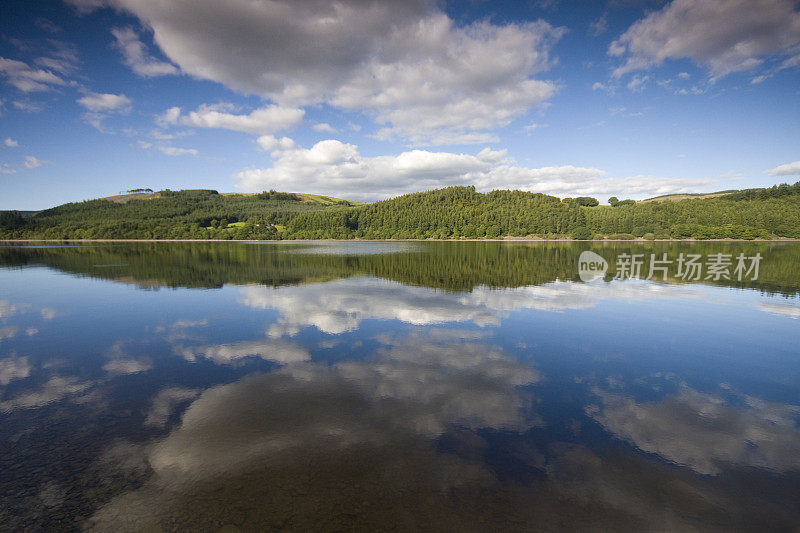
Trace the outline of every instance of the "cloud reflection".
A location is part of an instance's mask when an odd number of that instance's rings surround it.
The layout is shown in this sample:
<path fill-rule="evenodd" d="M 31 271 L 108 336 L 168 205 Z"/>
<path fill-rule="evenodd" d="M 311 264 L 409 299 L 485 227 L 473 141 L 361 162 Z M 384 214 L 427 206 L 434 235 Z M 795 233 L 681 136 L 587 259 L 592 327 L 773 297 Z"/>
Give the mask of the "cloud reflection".
<path fill-rule="evenodd" d="M 31 367 L 26 356 L 19 357 L 15 355 L 10 355 L 12 356 L 0 360 L 0 385 L 4 386 L 15 380 L 24 379 L 30 375 Z"/>
<path fill-rule="evenodd" d="M 634 280 L 623 282 L 597 283 L 592 284 L 558 281 L 542 285 L 500 289 L 478 287 L 467 293 L 456 293 L 371 278 L 351 278 L 332 282 L 275 288 L 260 286 L 248 286 L 241 289 L 240 303 L 256 309 L 278 309 L 280 316 L 268 331 L 271 336 L 292 335 L 309 326 L 313 326 L 326 333 L 338 334 L 357 329 L 362 321 L 368 319 L 396 320 L 415 325 L 432 325 L 450 322 L 471 322 L 479 326 L 498 325 L 503 317 L 513 310 L 532 309 L 547 311 L 589 308 L 603 300 L 613 298 L 631 301 L 661 298 L 684 298 L 698 296 L 699 288 L 691 286 L 675 286 Z"/>
<path fill-rule="evenodd" d="M 349 491 L 336 486 L 361 487 L 358 497 L 364 499 L 364 487 L 376 484 L 375 494 L 418 490 L 436 500 L 443 498 L 444 491 L 466 484 L 491 485 L 492 477 L 484 466 L 437 452 L 429 440 L 451 431 L 490 428 L 522 431 L 541 423 L 531 411 L 532 397 L 521 386 L 539 381 L 539 373 L 496 348 L 469 340 L 421 334 L 391 339 L 368 360 L 343 362 L 331 365 L 305 362 L 290 364 L 268 374 L 253 374 L 239 381 L 205 390 L 185 411 L 180 425 L 164 438 L 146 447 L 147 460 L 154 474 L 145 487 L 117 498 L 95 516 L 92 523 L 99 528 L 149 516 L 156 521 L 186 510 L 178 507 L 197 505 L 187 494 L 227 479 L 250 479 L 240 490 L 281 490 L 281 484 L 296 484 L 298 474 L 302 476 L 300 483 L 323 503 Z M 309 475 L 324 477 L 328 471 L 337 482 L 333 487 L 307 479 Z M 262 508 L 262 513 L 285 513 L 285 508 Z M 310 512 L 319 519 L 322 509 Z M 304 495 L 297 502 L 309 501 Z"/>
<path fill-rule="evenodd" d="M 743 405 L 734 405 L 719 396 L 700 392 L 683 385 L 679 392 L 656 402 L 638 402 L 631 397 L 595 389 L 602 405 L 589 408 L 588 414 L 617 437 L 628 441 L 644 451 L 657 454 L 666 459 L 688 467 L 701 474 L 719 474 L 727 464 L 757 467 L 779 471 L 800 470 L 800 429 L 796 421 L 800 411 L 800 406 L 772 403 L 750 397 L 744 397 Z"/>

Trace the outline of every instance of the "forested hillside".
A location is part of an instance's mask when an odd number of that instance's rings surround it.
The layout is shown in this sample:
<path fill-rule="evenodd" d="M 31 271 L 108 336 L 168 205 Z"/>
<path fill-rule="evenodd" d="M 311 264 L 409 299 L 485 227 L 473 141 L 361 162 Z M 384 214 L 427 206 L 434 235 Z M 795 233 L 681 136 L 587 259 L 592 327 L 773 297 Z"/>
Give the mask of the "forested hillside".
<path fill-rule="evenodd" d="M 536 235 L 564 235 L 585 224 L 585 217 L 577 205 L 564 202 L 555 197 L 527 192 L 498 190 L 479 194 L 474 187 L 450 187 L 445 189 L 405 195 L 354 209 L 337 209 L 304 214 L 292 219 L 288 226 L 289 233 L 300 239 L 329 238 L 360 238 L 371 239 L 394 238 L 469 238 Z"/>
<path fill-rule="evenodd" d="M 709 198 L 640 203 L 584 209 L 588 228 L 594 233 L 601 234 L 653 238 L 745 239 L 779 237 L 800 238 L 800 182 L 793 185 L 783 185 L 767 188 L 743 190 L 717 197 Z"/>
<path fill-rule="evenodd" d="M 768 188 L 738 191 L 720 196 L 679 200 L 639 202 L 612 198 L 608 206 L 599 205 L 597 199 L 585 197 L 561 199 L 543 194 L 503 190 L 480 193 L 473 187 L 453 187 L 411 194 L 366 205 L 328 197 L 271 191 L 253 195 L 221 194 L 211 190 L 161 191 L 146 199 L 115 200 L 103 199 L 67 204 L 26 216 L 14 211 L 0 211 L 0 239 L 261 239 L 426 239 L 522 237 L 533 236 L 548 238 L 570 237 L 577 239 L 689 238 L 708 239 L 800 238 L 800 187 L 799 183 Z"/>
<path fill-rule="evenodd" d="M 0 212 L 0 235 L 4 238 L 89 239 L 277 239 L 286 223 L 299 214 L 329 208 L 333 205 L 351 205 L 346 201 L 333 198 L 309 195 L 298 195 L 271 191 L 253 195 L 221 194 L 213 190 L 194 190 L 172 191 L 166 190 L 149 199 L 134 199 L 121 203 L 117 197 L 66 204 L 39 212 L 34 217 L 23 217 L 13 212 Z"/>

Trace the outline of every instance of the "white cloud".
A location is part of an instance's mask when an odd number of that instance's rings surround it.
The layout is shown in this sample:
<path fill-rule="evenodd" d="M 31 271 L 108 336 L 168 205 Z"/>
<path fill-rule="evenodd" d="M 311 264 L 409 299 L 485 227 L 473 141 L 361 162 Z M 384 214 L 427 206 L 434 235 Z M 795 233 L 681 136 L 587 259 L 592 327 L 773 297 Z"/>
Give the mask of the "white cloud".
<path fill-rule="evenodd" d="M 327 103 L 343 109 L 364 111 L 385 128 L 383 135 L 407 139 L 414 143 L 477 142 L 468 133 L 502 127 L 523 114 L 526 110 L 549 99 L 557 88 L 554 83 L 534 78 L 550 66 L 550 49 L 565 31 L 541 21 L 500 25 L 484 20 L 460 27 L 432 1 L 387 2 L 376 0 L 346 0 L 338 2 L 277 0 L 269 2 L 200 0 L 164 2 L 149 0 L 109 0 L 108 4 L 136 15 L 153 33 L 154 41 L 166 56 L 184 72 L 197 78 L 216 81 L 247 94 L 257 94 L 287 106 Z"/>
<path fill-rule="evenodd" d="M 64 80 L 50 71 L 29 66 L 28 64 L 21 61 L 0 57 L 0 76 L 6 78 L 7 82 L 19 90 L 26 93 L 31 92 L 38 92 L 50 90 L 54 86 L 62 86 L 66 84 Z"/>
<path fill-rule="evenodd" d="M 80 105 L 89 110 L 95 112 L 119 112 L 130 108 L 131 100 L 123 94 L 95 93 L 90 93 L 85 96 L 77 100 Z"/>
<path fill-rule="evenodd" d="M 769 175 L 776 176 L 800 175 L 800 161 L 795 161 L 797 162 L 788 163 L 777 167 L 769 171 Z"/>
<path fill-rule="evenodd" d="M 240 189 L 258 191 L 273 188 L 283 190 L 313 190 L 317 193 L 344 196 L 357 200 L 372 200 L 415 191 L 454 185 L 473 185 L 484 191 L 500 188 L 513 188 L 562 196 L 602 193 L 622 194 L 628 197 L 640 197 L 677 192 L 692 192 L 713 182 L 708 180 L 673 179 L 638 176 L 627 178 L 606 178 L 606 172 L 596 168 L 576 167 L 571 165 L 531 168 L 516 166 L 505 160 L 506 152 L 486 148 L 474 155 L 420 150 L 407 151 L 395 156 L 363 157 L 356 146 L 335 140 L 320 141 L 308 149 L 298 146 L 292 139 L 263 136 L 257 142 L 272 155 L 272 168 L 245 170 L 234 175 Z"/>
<path fill-rule="evenodd" d="M 47 55 L 35 59 L 36 64 L 52 71 L 58 72 L 63 75 L 68 75 L 77 69 L 80 62 L 78 55 L 77 48 L 74 44 L 62 41 L 51 39 L 46 40 L 52 47 L 47 51 Z"/>
<path fill-rule="evenodd" d="M 30 113 L 34 113 L 42 111 L 44 107 L 41 103 L 30 101 L 22 101 L 18 100 L 13 102 L 14 107 L 19 110 L 25 112 Z"/>
<path fill-rule="evenodd" d="M 167 110 L 161 115 L 156 118 L 156 123 L 163 127 L 171 125 L 180 125 L 205 128 L 218 128 L 260 135 L 271 135 L 301 123 L 305 113 L 303 109 L 273 105 L 253 110 L 250 114 L 235 114 L 230 112 L 234 110 L 234 105 L 227 103 L 201 105 L 196 111 L 192 111 L 187 115 L 182 115 L 180 108 L 174 107 Z"/>
<path fill-rule="evenodd" d="M 667 60 L 691 59 L 696 63 L 707 68 L 714 79 L 734 72 L 750 70 L 762 64 L 766 57 L 775 54 L 789 54 L 800 42 L 800 12 L 795 10 L 797 3 L 792 0 L 673 0 L 670 4 L 638 21 L 609 46 L 608 55 L 621 57 L 626 61 L 614 71 L 615 78 L 636 70 L 644 70 L 660 65 Z"/>
<path fill-rule="evenodd" d="M 131 108 L 131 100 L 123 94 L 97 93 L 89 93 L 76 101 L 81 105 L 90 111 L 82 115 L 82 119 L 94 127 L 102 133 L 111 133 L 104 128 L 104 121 L 108 118 L 110 114 L 124 114 L 129 112 Z"/>
<path fill-rule="evenodd" d="M 650 77 L 646 75 L 640 75 L 638 74 L 633 76 L 627 85 L 627 88 L 633 92 L 641 92 L 644 88 L 646 84 Z"/>
<path fill-rule="evenodd" d="M 158 126 L 164 128 L 177 124 L 181 114 L 181 109 L 178 107 L 171 107 L 163 112 L 163 113 L 155 117 L 155 121 Z"/>
<path fill-rule="evenodd" d="M 39 167 L 43 165 L 42 161 L 33 156 L 26 156 L 23 164 L 25 168 L 29 169 L 33 169 Z"/>
<path fill-rule="evenodd" d="M 163 144 L 154 144 L 148 141 L 138 140 L 137 145 L 142 149 L 147 150 L 154 149 L 162 153 L 162 154 L 175 157 L 187 155 L 191 156 L 195 156 L 199 155 L 199 151 L 192 148 L 184 148 L 171 146 Z"/>
<path fill-rule="evenodd" d="M 170 63 L 157 60 L 148 53 L 146 48 L 132 28 L 129 27 L 125 28 L 113 28 L 111 32 L 115 38 L 117 47 L 123 55 L 125 63 L 130 68 L 138 75 L 144 77 L 153 77 L 166 75 L 177 74 L 178 70 L 175 66 Z"/>
<path fill-rule="evenodd" d="M 19 142 L 9 137 L 5 139 L 4 144 L 7 147 L 17 147 Z"/>
<path fill-rule="evenodd" d="M 199 154 L 198 150 L 190 148 L 183 148 L 168 146 L 157 146 L 156 149 L 166 155 L 171 156 L 177 156 L 190 155 L 195 156 Z"/>
<path fill-rule="evenodd" d="M 525 126 L 524 125 L 523 131 L 524 131 L 529 134 L 535 130 L 547 127 L 547 124 L 531 123 Z"/>
<path fill-rule="evenodd" d="M 337 133 L 337 130 L 327 123 L 319 123 L 313 125 L 312 128 L 315 131 L 320 132 Z"/>

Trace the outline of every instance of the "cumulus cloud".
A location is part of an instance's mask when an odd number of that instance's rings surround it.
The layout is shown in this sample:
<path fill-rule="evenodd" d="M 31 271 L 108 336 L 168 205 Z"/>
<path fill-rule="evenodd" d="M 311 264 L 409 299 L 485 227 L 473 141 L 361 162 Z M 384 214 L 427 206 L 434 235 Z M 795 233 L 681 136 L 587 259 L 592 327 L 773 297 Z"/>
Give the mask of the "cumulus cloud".
<path fill-rule="evenodd" d="M 231 112 L 236 108 L 233 104 L 225 103 L 201 105 L 196 111 L 192 111 L 187 115 L 182 115 L 181 109 L 177 107 L 170 108 L 156 118 L 156 123 L 161 126 L 180 125 L 205 128 L 216 128 L 261 135 L 271 135 L 301 123 L 305 113 L 303 109 L 273 105 L 254 110 L 248 114 L 236 114 Z"/>
<path fill-rule="evenodd" d="M 635 23 L 608 47 L 609 55 L 624 58 L 624 63 L 613 71 L 613 76 L 618 77 L 633 71 L 647 69 L 660 65 L 667 60 L 690 59 L 707 69 L 714 79 L 735 72 L 750 70 L 762 64 L 768 56 L 795 54 L 800 43 L 800 13 L 796 9 L 797 3 L 792 0 L 674 0 L 661 10 L 653 12 Z M 791 66 L 791 58 L 787 58 L 783 68 Z"/>
<path fill-rule="evenodd" d="M 199 154 L 198 150 L 191 148 L 184 148 L 168 146 L 156 146 L 156 149 L 162 153 L 169 156 L 179 156 L 188 155 L 195 156 Z"/>
<path fill-rule="evenodd" d="M 40 92 L 49 90 L 56 86 L 63 86 L 67 83 L 60 77 L 48 70 L 32 67 L 26 63 L 21 61 L 0 57 L 0 77 L 5 78 L 8 83 L 24 93 L 35 92 Z"/>
<path fill-rule="evenodd" d="M 97 112 L 118 112 L 130 108 L 131 100 L 123 94 L 95 93 L 90 93 L 77 100 L 79 104 L 90 111 Z"/>
<path fill-rule="evenodd" d="M 414 0 L 407 2 L 384 2 L 377 0 L 349 0 L 333 3 L 320 0 L 259 2 L 236 0 L 222 4 L 214 0 L 178 0 L 167 3 L 150 0 L 108 0 L 106 4 L 133 14 L 153 33 L 154 42 L 173 63 L 195 78 L 216 81 L 244 93 L 261 95 L 286 106 L 327 103 L 342 109 L 364 111 L 384 127 L 381 137 L 399 137 L 415 143 L 484 142 L 487 136 L 470 136 L 474 132 L 504 126 L 532 107 L 549 99 L 557 88 L 554 83 L 535 78 L 551 65 L 550 50 L 565 30 L 541 21 L 498 25 L 485 20 L 459 26 L 431 0 Z M 76 2 L 83 10 L 96 7 L 97 2 Z"/>
<path fill-rule="evenodd" d="M 17 147 L 19 142 L 9 137 L 5 139 L 3 144 L 7 147 Z"/>
<path fill-rule="evenodd" d="M 111 133 L 104 127 L 104 121 L 112 114 L 124 114 L 129 112 L 131 108 L 131 100 L 123 94 L 99 93 L 90 92 L 76 101 L 89 111 L 82 115 L 82 119 L 94 127 L 102 133 Z"/>
<path fill-rule="evenodd" d="M 133 28 L 128 27 L 124 28 L 114 28 L 110 31 L 116 40 L 116 46 L 122 54 L 126 65 L 132 69 L 137 75 L 144 77 L 154 77 L 179 73 L 178 69 L 170 63 L 158 60 L 150 55 L 147 51 L 146 46 L 141 41 Z"/>
<path fill-rule="evenodd" d="M 800 160 L 795 162 L 789 163 L 781 165 L 769 171 L 769 175 L 776 176 L 800 175 Z"/>
<path fill-rule="evenodd" d="M 628 83 L 627 88 L 633 92 L 642 92 L 646 84 L 650 77 L 646 75 L 634 75 Z"/>
<path fill-rule="evenodd" d="M 244 170 L 234 175 L 240 189 L 258 191 L 273 188 L 283 190 L 314 190 L 324 194 L 343 196 L 358 200 L 372 200 L 415 191 L 454 185 L 473 185 L 482 192 L 503 187 L 564 196 L 605 193 L 639 197 L 676 192 L 692 192 L 713 182 L 709 180 L 676 179 L 639 176 L 624 178 L 606 178 L 606 172 L 599 169 L 567 165 L 538 168 L 528 168 L 517 166 L 507 159 L 505 151 L 486 148 L 475 154 L 412 150 L 393 156 L 364 157 L 355 145 L 335 140 L 320 141 L 309 148 L 298 146 L 292 139 L 263 136 L 258 139 L 259 144 L 272 155 L 272 168 Z"/>
<path fill-rule="evenodd" d="M 327 123 L 319 123 L 313 125 L 312 128 L 315 131 L 320 132 L 337 133 L 337 130 Z"/>
<path fill-rule="evenodd" d="M 37 168 L 43 165 L 43 162 L 37 158 L 33 156 L 26 156 L 23 164 L 26 169 L 32 169 Z"/>

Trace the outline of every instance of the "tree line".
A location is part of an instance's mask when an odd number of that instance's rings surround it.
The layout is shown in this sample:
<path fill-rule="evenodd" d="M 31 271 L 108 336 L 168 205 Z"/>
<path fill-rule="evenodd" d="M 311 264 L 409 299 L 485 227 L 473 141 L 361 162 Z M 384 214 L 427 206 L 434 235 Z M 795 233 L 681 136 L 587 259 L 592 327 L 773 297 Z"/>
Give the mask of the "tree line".
<path fill-rule="evenodd" d="M 513 190 L 498 190 L 482 193 L 471 187 L 459 186 L 408 194 L 371 204 L 354 206 L 345 201 L 338 204 L 305 201 L 297 194 L 271 190 L 253 195 L 223 195 L 214 190 L 159 191 L 156 197 L 117 203 L 103 199 L 64 204 L 26 217 L 15 211 L 0 211 L 0 239 L 227 239 L 250 240 L 295 239 L 439 239 L 522 237 L 593 239 L 609 237 L 620 239 L 644 238 L 649 239 L 676 238 L 713 239 L 800 238 L 800 186 L 800 182 L 791 185 L 783 184 L 768 188 L 737 191 L 714 198 L 692 198 L 676 201 L 655 201 L 644 203 L 612 197 L 609 206 L 601 206 L 595 197 L 559 198 L 549 195 Z"/>

